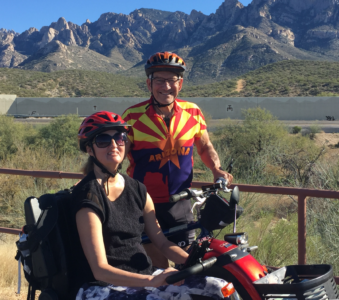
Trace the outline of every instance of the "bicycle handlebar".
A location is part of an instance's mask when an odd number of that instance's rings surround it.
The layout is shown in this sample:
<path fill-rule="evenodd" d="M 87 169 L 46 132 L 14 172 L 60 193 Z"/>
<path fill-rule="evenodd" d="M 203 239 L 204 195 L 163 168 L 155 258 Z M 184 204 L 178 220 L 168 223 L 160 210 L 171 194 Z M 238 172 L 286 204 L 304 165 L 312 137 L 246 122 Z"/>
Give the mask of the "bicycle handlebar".
<path fill-rule="evenodd" d="M 165 281 L 169 284 L 172 284 L 177 282 L 183 280 L 188 277 L 202 272 L 213 266 L 217 259 L 216 257 L 212 257 L 192 266 L 176 273 L 167 277 Z"/>

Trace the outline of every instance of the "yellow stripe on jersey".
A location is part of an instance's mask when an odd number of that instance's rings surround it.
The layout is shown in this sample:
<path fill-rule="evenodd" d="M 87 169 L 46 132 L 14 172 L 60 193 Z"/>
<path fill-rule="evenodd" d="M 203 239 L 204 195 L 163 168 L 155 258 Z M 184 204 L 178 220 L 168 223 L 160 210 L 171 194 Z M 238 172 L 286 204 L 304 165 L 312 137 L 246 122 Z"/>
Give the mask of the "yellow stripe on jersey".
<path fill-rule="evenodd" d="M 161 140 L 153 136 L 146 133 L 140 131 L 134 128 L 134 135 L 137 136 L 137 139 L 134 140 L 140 142 L 146 141 L 144 142 L 157 142 Z"/>
<path fill-rule="evenodd" d="M 200 129 L 200 124 L 198 123 L 185 133 L 180 139 L 181 140 L 189 140 L 191 139 L 199 133 Z"/>
<path fill-rule="evenodd" d="M 159 135 L 164 139 L 166 139 L 166 137 L 163 133 L 153 122 L 146 114 L 144 114 L 139 118 L 139 122 L 140 121 L 144 124 L 149 128 Z M 163 124 L 163 122 L 160 122 L 160 124 Z"/>

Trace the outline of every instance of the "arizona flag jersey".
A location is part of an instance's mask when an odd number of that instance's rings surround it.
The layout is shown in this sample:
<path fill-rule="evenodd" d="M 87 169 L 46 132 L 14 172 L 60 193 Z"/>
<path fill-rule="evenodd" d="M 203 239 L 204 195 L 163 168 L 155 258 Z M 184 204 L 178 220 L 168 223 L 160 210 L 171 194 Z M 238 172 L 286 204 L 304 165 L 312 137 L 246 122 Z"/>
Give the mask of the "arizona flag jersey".
<path fill-rule="evenodd" d="M 170 121 L 170 127 L 167 128 L 165 121 L 157 114 L 152 104 L 151 98 L 127 109 L 122 116 L 125 121 L 132 126 L 128 136 L 132 143 L 128 158 L 130 162 L 127 172 L 129 176 L 145 184 L 148 192 L 155 203 L 163 203 L 169 201 L 169 196 L 180 192 L 184 189 L 190 187 L 193 176 L 193 148 L 194 142 L 200 139 L 206 129 L 206 125 L 204 117 L 200 109 L 196 104 L 177 99 L 174 103 L 174 113 Z"/>

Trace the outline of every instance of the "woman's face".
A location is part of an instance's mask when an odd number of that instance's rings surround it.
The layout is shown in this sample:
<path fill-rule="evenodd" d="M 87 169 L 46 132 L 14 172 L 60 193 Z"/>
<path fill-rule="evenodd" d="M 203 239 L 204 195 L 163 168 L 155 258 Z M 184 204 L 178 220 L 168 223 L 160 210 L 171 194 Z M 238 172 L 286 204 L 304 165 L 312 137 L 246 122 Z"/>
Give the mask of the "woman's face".
<path fill-rule="evenodd" d="M 105 167 L 108 167 L 112 169 L 116 169 L 121 162 L 123 161 L 125 153 L 125 144 L 122 140 L 121 132 L 114 130 L 107 130 L 96 137 L 93 142 L 93 147 L 95 152 L 95 156 L 101 164 L 102 163 Z M 91 147 L 87 146 L 87 151 L 89 155 L 94 156 L 94 154 Z M 105 141 L 109 142 L 109 146 L 105 146 Z M 106 135 L 107 136 L 99 137 L 102 135 Z"/>

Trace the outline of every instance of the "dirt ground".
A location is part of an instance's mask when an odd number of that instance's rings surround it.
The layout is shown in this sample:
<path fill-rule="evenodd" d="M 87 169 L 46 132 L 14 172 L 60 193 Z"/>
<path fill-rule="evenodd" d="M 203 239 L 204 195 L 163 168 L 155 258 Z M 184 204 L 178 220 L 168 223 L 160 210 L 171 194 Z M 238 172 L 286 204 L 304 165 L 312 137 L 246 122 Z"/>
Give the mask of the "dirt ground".
<path fill-rule="evenodd" d="M 237 85 L 236 90 L 238 92 L 240 92 L 244 89 L 246 82 L 244 79 L 241 79 L 237 81 Z"/>
<path fill-rule="evenodd" d="M 315 141 L 318 146 L 320 146 L 325 145 L 329 147 L 333 147 L 337 144 L 339 143 L 339 133 L 327 133 L 324 132 L 316 134 Z"/>
<path fill-rule="evenodd" d="M 335 147 L 335 145 L 339 144 L 339 133 L 327 133 L 324 132 L 316 134 L 315 139 L 315 143 L 319 146 L 324 146 L 326 147 L 326 151 L 325 156 L 326 160 L 331 159 L 331 161 L 336 162 L 338 161 L 339 157 L 339 148 Z"/>

